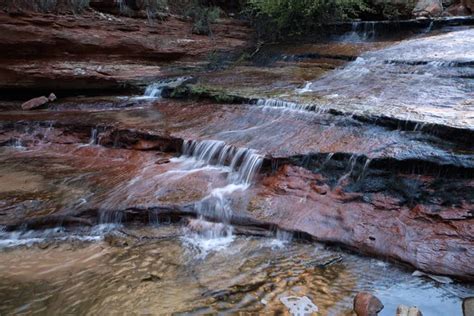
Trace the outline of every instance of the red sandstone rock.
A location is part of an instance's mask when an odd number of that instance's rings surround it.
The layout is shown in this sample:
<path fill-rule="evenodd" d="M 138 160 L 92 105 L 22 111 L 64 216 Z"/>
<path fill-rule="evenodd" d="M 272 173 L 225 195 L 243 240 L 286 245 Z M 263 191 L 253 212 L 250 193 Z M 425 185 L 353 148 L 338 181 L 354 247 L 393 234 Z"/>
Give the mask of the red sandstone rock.
<path fill-rule="evenodd" d="M 42 96 L 30 100 L 22 104 L 22 106 L 21 106 L 23 110 L 32 110 L 42 106 L 48 103 L 50 100 L 44 96 Z"/>
<path fill-rule="evenodd" d="M 90 12 L 75 16 L 69 15 L 51 15 L 33 13 L 14 17 L 0 11 L 0 89 L 22 90 L 30 88 L 38 89 L 71 90 L 94 90 L 115 89 L 147 83 L 157 78 L 175 75 L 172 62 L 179 62 L 179 67 L 194 66 L 207 61 L 209 54 L 216 52 L 234 52 L 249 46 L 253 33 L 247 24 L 237 20 L 223 19 L 213 26 L 213 37 L 199 36 L 191 34 L 192 23 L 173 16 L 159 23 L 150 24 L 145 19 L 106 15 L 102 13 Z M 163 68 L 163 61 L 168 64 Z"/>
<path fill-rule="evenodd" d="M 461 0 L 461 4 L 471 11 L 471 13 L 474 13 L 474 0 Z"/>
<path fill-rule="evenodd" d="M 465 16 L 470 15 L 471 12 L 466 7 L 461 4 L 454 4 L 448 8 L 443 12 L 443 16 Z"/>
<path fill-rule="evenodd" d="M 360 292 L 355 296 L 354 301 L 354 312 L 359 316 L 376 316 L 384 307 L 380 300 L 372 294 L 365 292 Z"/>
<path fill-rule="evenodd" d="M 466 201 L 454 206 L 416 204 L 413 208 L 402 204 L 398 198 L 386 192 L 379 192 L 366 195 L 346 192 L 339 187 L 330 190 L 324 195 L 319 194 L 313 187 L 312 172 L 299 167 L 285 166 L 279 172 L 262 180 L 261 184 L 256 188 L 258 197 L 254 199 L 252 215 L 258 220 L 273 224 L 283 229 L 308 233 L 320 241 L 342 244 L 362 252 L 409 263 L 418 269 L 440 275 L 448 275 L 469 280 L 474 280 L 474 268 L 472 264 L 474 256 L 474 219 L 471 214 L 473 207 L 472 202 Z M 428 183 L 433 179 L 425 177 L 418 180 Z M 471 186 L 473 182 L 466 182 L 461 186 Z M 291 183 L 291 188 L 285 184 Z"/>

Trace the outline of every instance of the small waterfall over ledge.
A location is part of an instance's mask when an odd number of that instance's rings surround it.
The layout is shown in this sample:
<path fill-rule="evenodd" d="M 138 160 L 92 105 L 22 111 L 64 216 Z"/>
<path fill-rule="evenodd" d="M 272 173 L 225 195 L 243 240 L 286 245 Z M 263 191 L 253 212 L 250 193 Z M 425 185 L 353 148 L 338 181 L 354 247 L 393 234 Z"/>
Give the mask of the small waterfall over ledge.
<path fill-rule="evenodd" d="M 245 148 L 238 148 L 226 144 L 222 141 L 211 140 L 197 141 L 191 140 L 183 143 L 183 155 L 185 156 L 194 158 L 198 164 L 209 164 L 223 166 L 227 166 L 230 168 L 229 181 L 236 185 L 250 186 L 255 176 L 260 169 L 263 160 L 263 156 L 258 154 L 256 150 Z"/>
<path fill-rule="evenodd" d="M 213 249 L 220 249 L 227 244 L 233 241 L 232 228 L 230 224 L 233 213 L 232 199 L 236 195 L 247 190 L 251 185 L 263 162 L 263 156 L 259 154 L 255 150 L 246 148 L 238 148 L 226 144 L 222 141 L 212 140 L 206 140 L 202 141 L 186 141 L 183 145 L 183 156 L 195 159 L 197 167 L 210 164 L 228 167 L 229 171 L 227 178 L 227 185 L 214 189 L 205 197 L 200 201 L 195 203 L 195 207 L 200 215 L 199 219 L 194 221 L 189 225 L 185 240 L 188 243 L 199 249 L 202 255 Z M 208 223 L 204 218 L 209 218 L 221 222 L 218 224 Z"/>
<path fill-rule="evenodd" d="M 162 96 L 163 89 L 167 87 L 175 87 L 180 85 L 185 81 L 190 79 L 190 77 L 178 77 L 176 78 L 159 80 L 159 81 L 149 84 L 146 88 L 144 94 L 139 98 L 146 99 L 160 99 Z"/>

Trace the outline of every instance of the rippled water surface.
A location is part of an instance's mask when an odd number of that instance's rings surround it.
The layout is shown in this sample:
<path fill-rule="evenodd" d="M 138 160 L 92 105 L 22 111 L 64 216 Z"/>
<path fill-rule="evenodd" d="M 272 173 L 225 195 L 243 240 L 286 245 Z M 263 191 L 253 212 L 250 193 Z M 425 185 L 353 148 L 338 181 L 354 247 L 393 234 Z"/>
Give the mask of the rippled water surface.
<path fill-rule="evenodd" d="M 426 315 L 461 315 L 461 297 L 472 295 L 472 290 L 459 285 L 441 285 L 429 280 L 411 276 L 409 272 L 382 261 L 365 258 L 325 248 L 319 244 L 254 237 L 241 237 L 209 239 L 197 234 L 191 234 L 178 226 L 165 226 L 160 228 L 120 229 L 100 242 L 88 243 L 70 238 L 68 242 L 56 242 L 42 243 L 30 247 L 8 248 L 0 251 L 0 295 L 2 302 L 0 309 L 2 313 L 20 313 L 24 311 L 45 315 L 56 314 L 153 314 L 188 313 L 195 314 L 242 311 L 264 313 L 288 312 L 280 301 L 281 297 L 293 295 L 309 297 L 319 308 L 321 315 L 351 315 L 352 298 L 360 290 L 372 290 L 384 302 L 385 308 L 381 315 L 393 315 L 398 304 L 418 305 Z M 329 262 L 336 262 L 326 267 L 321 266 Z"/>

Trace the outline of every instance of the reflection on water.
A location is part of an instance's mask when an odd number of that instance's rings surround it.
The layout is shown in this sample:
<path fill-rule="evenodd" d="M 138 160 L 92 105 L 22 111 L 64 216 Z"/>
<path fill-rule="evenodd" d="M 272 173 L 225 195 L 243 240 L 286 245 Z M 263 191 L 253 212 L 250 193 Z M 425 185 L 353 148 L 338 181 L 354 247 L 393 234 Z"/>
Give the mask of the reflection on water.
<path fill-rule="evenodd" d="M 393 315 L 397 304 L 419 305 L 426 315 L 445 315 L 461 315 L 460 297 L 472 295 L 473 290 L 459 285 L 436 285 L 431 281 L 413 277 L 408 273 L 387 263 L 334 251 L 315 243 L 288 242 L 282 247 L 274 247 L 273 239 L 236 237 L 222 244 L 213 240 L 214 247 L 209 246 L 211 242 L 204 243 L 205 236 L 195 237 L 190 233 L 184 239 L 182 228 L 171 226 L 161 226 L 161 228 L 143 228 L 135 230 L 122 230 L 104 239 L 108 242 L 85 243 L 81 241 L 51 242 L 45 246 L 22 247 L 0 251 L 0 283 L 1 313 L 31 312 L 44 315 L 53 314 L 154 314 L 185 313 L 197 314 L 223 312 L 227 313 L 240 311 L 266 313 L 270 314 L 287 311 L 280 301 L 281 296 L 308 296 L 319 308 L 321 315 L 351 315 L 352 299 L 356 292 L 363 290 L 375 291 L 385 305 L 382 315 Z M 342 255 L 342 261 L 326 267 L 319 266 L 334 255 Z"/>

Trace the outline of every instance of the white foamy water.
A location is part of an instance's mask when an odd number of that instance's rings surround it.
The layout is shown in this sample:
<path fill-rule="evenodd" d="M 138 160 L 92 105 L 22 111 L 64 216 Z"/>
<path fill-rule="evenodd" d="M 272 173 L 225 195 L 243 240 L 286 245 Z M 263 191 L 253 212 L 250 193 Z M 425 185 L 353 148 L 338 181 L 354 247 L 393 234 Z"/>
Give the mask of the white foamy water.
<path fill-rule="evenodd" d="M 227 185 L 212 189 L 210 194 L 194 205 L 201 217 L 202 221 L 205 217 L 219 220 L 223 226 L 207 225 L 200 234 L 193 233 L 187 236 L 184 240 L 201 249 L 205 255 L 211 249 L 219 249 L 233 240 L 232 231 L 230 224 L 233 212 L 232 199 L 235 194 L 239 192 L 243 192 L 251 186 L 254 178 L 259 171 L 263 161 L 263 157 L 254 150 L 246 148 L 236 148 L 226 144 L 222 141 L 210 140 L 202 141 L 188 141 L 183 143 L 183 155 L 196 161 L 197 167 L 203 163 L 224 166 L 228 166 L 229 170 L 227 181 Z"/>
<path fill-rule="evenodd" d="M 62 227 L 59 227 L 41 230 L 32 230 L 8 232 L 2 231 L 0 233 L 0 249 L 11 248 L 21 246 L 32 246 L 32 245 L 44 242 L 51 242 L 56 241 L 60 242 L 77 240 L 78 241 L 93 242 L 101 240 L 105 234 L 117 228 L 119 226 L 112 224 L 103 224 L 95 226 L 90 229 L 82 231 L 78 231 L 73 233 Z"/>
<path fill-rule="evenodd" d="M 200 219 L 190 220 L 189 224 L 185 229 L 185 235 L 181 238 L 185 245 L 191 248 L 191 250 L 195 252 L 195 257 L 202 259 L 206 257 L 209 253 L 221 251 L 225 250 L 235 239 L 232 230 L 232 226 L 221 223 L 213 223 Z"/>
<path fill-rule="evenodd" d="M 135 98 L 137 99 L 160 99 L 162 95 L 163 89 L 166 87 L 175 87 L 179 85 L 185 81 L 189 79 L 189 77 L 179 77 L 175 78 L 169 79 L 164 79 L 157 82 L 155 82 L 147 86 L 145 90 L 144 95 L 140 97 Z"/>

